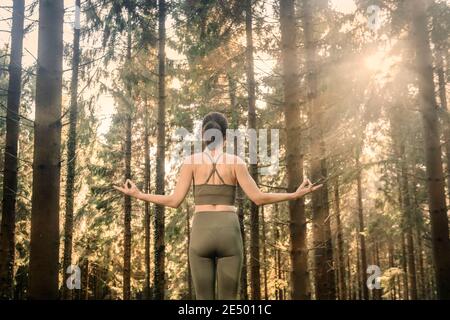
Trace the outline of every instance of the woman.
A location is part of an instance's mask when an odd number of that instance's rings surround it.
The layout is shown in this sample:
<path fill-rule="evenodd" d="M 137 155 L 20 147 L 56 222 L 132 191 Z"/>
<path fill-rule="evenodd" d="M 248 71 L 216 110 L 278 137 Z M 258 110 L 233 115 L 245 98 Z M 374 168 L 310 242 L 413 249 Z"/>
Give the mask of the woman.
<path fill-rule="evenodd" d="M 189 260 L 197 300 L 211 300 L 215 298 L 215 281 L 217 275 L 217 299 L 237 299 L 243 256 L 243 249 L 240 226 L 234 203 L 237 183 L 251 200 L 258 205 L 269 204 L 284 201 L 297 199 L 320 188 L 322 185 L 313 186 L 307 178 L 294 193 L 265 193 L 260 190 L 248 171 L 245 162 L 237 156 L 223 152 L 223 143 L 226 137 L 227 121 L 223 114 L 216 112 L 211 112 L 204 117 L 202 125 L 202 135 L 206 145 L 203 152 L 194 154 L 186 158 L 181 168 L 178 181 L 172 194 L 168 195 L 143 194 L 130 179 L 126 181 L 123 187 L 113 186 L 118 190 L 127 195 L 146 201 L 165 206 L 176 208 L 182 203 L 193 181 L 195 210 L 192 226 L 189 248 Z M 215 136 L 209 139 L 205 139 L 211 131 L 219 132 Z"/>

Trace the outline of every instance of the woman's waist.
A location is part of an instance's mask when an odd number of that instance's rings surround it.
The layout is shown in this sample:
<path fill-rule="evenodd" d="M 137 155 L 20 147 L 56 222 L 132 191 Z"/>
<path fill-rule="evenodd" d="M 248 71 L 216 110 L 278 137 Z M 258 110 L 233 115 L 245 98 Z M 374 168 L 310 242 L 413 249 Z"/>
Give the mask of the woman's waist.
<path fill-rule="evenodd" d="M 206 204 L 202 205 L 195 205 L 195 211 L 196 213 L 213 212 L 224 212 L 234 213 L 238 212 L 236 206 L 232 205 L 217 205 Z"/>
<path fill-rule="evenodd" d="M 192 222 L 192 230 L 200 229 L 217 230 L 223 230 L 232 228 L 237 230 L 240 225 L 239 218 L 236 212 L 237 211 L 227 210 L 227 208 L 216 208 L 216 210 L 200 211 L 195 211 Z"/>

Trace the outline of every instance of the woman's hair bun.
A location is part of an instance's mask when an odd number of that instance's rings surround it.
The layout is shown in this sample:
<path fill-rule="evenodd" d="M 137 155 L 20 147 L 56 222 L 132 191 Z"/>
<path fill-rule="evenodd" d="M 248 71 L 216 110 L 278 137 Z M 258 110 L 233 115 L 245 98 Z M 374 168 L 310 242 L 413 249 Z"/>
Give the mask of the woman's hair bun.
<path fill-rule="evenodd" d="M 225 140 L 226 136 L 226 132 L 228 128 L 228 123 L 226 118 L 222 113 L 218 112 L 210 112 L 203 118 L 202 125 L 202 131 L 205 132 L 208 130 L 213 129 L 220 131 L 222 135 L 222 139 Z M 214 142 L 214 138 L 213 136 L 210 140 L 206 141 L 207 146 Z"/>
<path fill-rule="evenodd" d="M 205 131 L 209 129 L 216 129 L 221 130 L 221 126 L 215 121 L 213 120 L 211 120 L 207 122 L 203 125 L 203 130 L 205 130 Z"/>

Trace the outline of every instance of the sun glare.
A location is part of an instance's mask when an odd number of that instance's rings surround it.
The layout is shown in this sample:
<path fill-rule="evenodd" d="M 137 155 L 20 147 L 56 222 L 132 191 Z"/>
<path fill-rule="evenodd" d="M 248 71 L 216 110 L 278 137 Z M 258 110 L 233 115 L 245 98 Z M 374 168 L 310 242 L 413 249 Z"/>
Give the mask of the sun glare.
<path fill-rule="evenodd" d="M 375 77 L 376 81 L 383 83 L 389 80 L 392 76 L 396 69 L 395 67 L 401 60 L 400 56 L 390 54 L 389 52 L 384 50 L 380 50 L 375 53 L 370 55 L 363 59 L 363 63 L 367 71 Z"/>
<path fill-rule="evenodd" d="M 331 0 L 331 4 L 333 8 L 337 11 L 342 13 L 347 14 L 353 13 L 356 9 L 356 6 L 354 0 Z"/>
<path fill-rule="evenodd" d="M 378 52 L 369 56 L 365 58 L 364 62 L 366 67 L 370 70 L 372 71 L 376 71 L 382 67 L 383 63 L 383 61 L 386 57 L 383 52 L 378 51 Z"/>
<path fill-rule="evenodd" d="M 170 86 L 172 89 L 179 90 L 181 89 L 182 85 L 181 81 L 177 78 L 176 77 L 172 79 Z"/>

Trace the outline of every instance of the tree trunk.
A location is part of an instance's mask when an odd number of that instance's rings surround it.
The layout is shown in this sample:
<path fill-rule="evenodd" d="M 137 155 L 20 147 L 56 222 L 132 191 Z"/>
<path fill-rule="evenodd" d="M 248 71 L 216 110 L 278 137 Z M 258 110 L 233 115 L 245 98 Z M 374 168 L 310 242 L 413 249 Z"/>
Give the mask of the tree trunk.
<path fill-rule="evenodd" d="M 407 300 L 409 299 L 409 291 L 408 276 L 407 259 L 407 255 L 405 241 L 405 236 L 403 232 L 401 235 L 401 239 L 402 259 L 402 268 L 404 272 L 403 277 L 403 282 L 404 290 L 403 295 L 404 293 L 404 299 Z"/>
<path fill-rule="evenodd" d="M 80 0 L 76 0 L 75 5 L 76 9 L 74 14 L 78 15 L 75 19 L 73 45 L 72 71 L 71 88 L 71 98 L 69 114 L 69 134 L 67 144 L 67 166 L 66 189 L 66 203 L 64 231 L 63 274 L 62 295 L 63 299 L 71 299 L 71 291 L 68 290 L 66 282 L 70 274 L 66 273 L 67 269 L 72 263 L 72 250 L 73 228 L 74 192 L 76 161 L 77 128 L 78 106 L 78 79 L 80 55 L 80 29 L 78 25 L 80 10 Z"/>
<path fill-rule="evenodd" d="M 9 76 L 7 106 L 5 148 L 4 155 L 3 196 L 1 225 L 0 234 L 0 299 L 12 299 L 13 295 L 14 260 L 15 254 L 15 227 L 17 180 L 17 155 L 19 131 L 19 115 L 22 81 L 21 83 L 22 67 L 22 58 L 24 31 L 24 0 L 18 0 L 13 2 L 13 15 L 11 35 L 11 51 L 8 71 Z"/>
<path fill-rule="evenodd" d="M 439 126 L 434 88 L 432 62 L 430 44 L 428 36 L 426 7 L 428 3 L 420 0 L 414 0 L 410 7 L 413 8 L 412 24 L 413 38 L 416 50 L 416 64 L 418 75 L 419 96 L 421 107 L 421 112 L 424 135 L 424 141 L 428 196 L 430 215 L 433 258 L 436 272 L 436 282 L 438 297 L 440 299 L 450 299 L 450 244 L 448 223 L 448 215 L 446 205 L 440 142 Z"/>
<path fill-rule="evenodd" d="M 89 265 L 89 261 L 86 257 L 81 267 L 81 289 L 80 291 L 81 295 L 80 299 L 83 300 L 88 300 L 89 298 L 89 273 L 91 266 Z"/>
<path fill-rule="evenodd" d="M 311 178 L 314 183 L 324 180 L 327 176 L 327 168 L 325 156 L 325 147 L 322 130 L 322 123 L 323 107 L 317 99 L 318 82 L 317 67 L 317 51 L 314 31 L 313 2 L 310 0 L 303 0 L 303 26 L 305 49 L 306 54 L 305 61 L 308 89 L 308 110 L 310 122 Z M 312 195 L 312 220 L 314 263 L 314 273 L 316 298 L 320 300 L 325 299 L 335 299 L 336 291 L 335 287 L 330 226 L 327 183 L 325 181 L 323 187 Z"/>
<path fill-rule="evenodd" d="M 400 236 L 401 244 L 401 265 L 403 273 L 401 277 L 404 290 L 401 293 L 400 279 L 399 282 L 399 298 L 402 298 L 402 293 L 404 299 L 408 300 L 409 295 L 408 284 L 408 279 L 407 258 L 405 242 L 405 236 L 403 231 Z M 399 188 L 398 191 L 398 200 L 399 208 L 400 212 L 404 212 L 404 197 L 402 185 L 401 172 L 397 173 L 397 183 Z M 397 165 L 399 168 L 400 166 L 398 163 Z"/>
<path fill-rule="evenodd" d="M 396 162 L 397 172 L 397 179 L 399 183 L 399 197 L 400 209 L 402 213 L 402 221 L 401 226 L 405 236 L 406 244 L 405 248 L 407 256 L 402 257 L 407 260 L 404 262 L 405 272 L 407 273 L 408 289 L 407 291 L 413 300 L 417 299 L 417 290 L 415 270 L 415 259 L 413 239 L 413 216 L 414 209 L 411 203 L 411 195 L 409 190 L 408 171 L 406 152 L 405 137 L 402 114 L 403 109 L 400 102 L 396 109 L 389 113 L 390 119 L 391 135 L 397 160 Z"/>
<path fill-rule="evenodd" d="M 376 240 L 375 245 L 375 265 L 376 265 L 382 270 L 383 270 L 382 265 L 381 267 L 379 248 L 379 242 L 380 241 Z M 377 300 L 382 300 L 383 290 L 382 286 L 380 289 L 378 289 L 374 288 L 373 291 L 374 298 Z"/>
<path fill-rule="evenodd" d="M 389 239 L 388 242 L 388 254 L 389 264 L 389 268 L 393 268 L 395 264 L 394 263 L 394 247 L 391 239 Z M 395 279 L 396 277 L 394 275 L 394 277 L 390 279 L 390 284 L 391 290 L 390 294 L 391 296 L 391 300 L 396 300 L 396 292 Z"/>
<path fill-rule="evenodd" d="M 186 204 L 186 226 L 187 232 L 186 230 L 187 236 L 187 243 L 186 250 L 188 262 L 187 273 L 187 282 L 188 292 L 187 299 L 190 300 L 192 299 L 192 279 L 191 270 L 189 266 L 190 265 L 189 254 L 190 234 L 190 217 L 191 219 L 189 204 Z"/>
<path fill-rule="evenodd" d="M 256 114 L 255 105 L 256 101 L 254 72 L 253 53 L 252 0 L 245 0 L 246 43 L 246 68 L 248 96 L 248 129 L 252 130 L 256 132 Z M 260 283 L 260 261 L 259 238 L 259 213 L 258 206 L 254 203 L 250 201 L 250 271 L 251 293 L 251 298 L 254 300 L 261 300 Z M 257 151 L 256 140 L 256 136 L 250 135 L 250 142 L 249 147 L 250 159 L 256 159 Z M 258 171 L 257 164 L 251 162 L 249 168 L 250 174 L 257 184 L 258 182 Z"/>
<path fill-rule="evenodd" d="M 287 172 L 288 192 L 294 192 L 300 184 L 303 178 L 303 159 L 300 147 L 301 136 L 300 125 L 299 86 L 300 88 L 299 69 L 299 61 L 297 53 L 297 36 L 295 0 L 280 0 L 281 52 L 283 77 L 285 125 L 287 137 L 286 146 L 286 164 Z M 304 199 L 301 198 L 293 201 L 289 201 L 289 214 L 291 273 L 291 296 L 293 300 L 305 299 L 309 299 L 308 284 L 309 280 L 307 266 L 306 229 L 306 223 L 304 203 Z"/>
<path fill-rule="evenodd" d="M 144 253 L 145 265 L 145 278 L 144 289 L 145 299 L 151 299 L 152 295 L 151 293 L 150 280 L 150 241 L 151 233 L 150 226 L 151 222 L 150 213 L 150 204 L 147 200 L 144 204 L 144 221 L 145 243 Z M 144 113 L 144 155 L 144 193 L 150 193 L 150 158 L 149 154 L 150 150 L 149 143 L 149 109 L 146 99 L 144 107 L 145 108 Z"/>
<path fill-rule="evenodd" d="M 408 280 L 410 288 L 410 296 L 411 300 L 417 300 L 417 286 L 416 275 L 415 256 L 413 240 L 412 229 L 410 227 L 406 234 L 406 241 L 408 260 Z"/>
<path fill-rule="evenodd" d="M 355 295 L 359 300 L 362 299 L 362 294 L 361 289 L 362 291 L 361 276 L 361 271 L 360 252 L 360 246 L 358 240 L 359 237 L 360 239 L 360 236 L 356 235 L 355 239 L 356 245 L 356 282 L 356 286 Z"/>
<path fill-rule="evenodd" d="M 131 276 L 131 216 L 132 208 L 130 196 L 124 195 L 124 247 L 123 264 L 124 262 L 123 271 L 123 300 L 130 300 L 131 298 L 130 280 Z M 131 168 L 132 146 L 132 114 L 131 105 L 126 105 L 125 118 L 125 144 L 124 148 L 125 152 L 125 173 L 125 179 L 131 179 Z M 131 28 L 131 17 L 129 12 L 128 17 L 127 50 L 126 61 L 126 66 L 131 66 L 131 47 L 132 43 Z M 132 90 L 130 81 L 126 79 L 126 85 L 128 98 L 132 101 Z"/>
<path fill-rule="evenodd" d="M 338 297 L 342 300 L 345 300 L 347 295 L 346 291 L 345 274 L 344 249 L 344 245 L 342 229 L 340 214 L 340 202 L 339 187 L 339 183 L 337 179 L 334 188 L 335 207 L 337 238 L 337 254 L 338 276 L 339 290 L 340 296 Z"/>
<path fill-rule="evenodd" d="M 244 220 L 244 197 L 242 189 L 238 185 L 237 192 L 237 199 L 238 214 L 241 232 L 241 235 L 243 243 L 243 262 L 241 274 L 240 289 L 240 296 L 242 300 L 249 300 L 248 293 L 248 286 L 247 265 L 248 267 L 247 259 L 247 255 L 246 238 Z"/>
<path fill-rule="evenodd" d="M 415 301 L 417 298 L 416 272 L 415 261 L 414 246 L 413 242 L 412 215 L 412 209 L 410 198 L 409 188 L 408 175 L 406 164 L 405 150 L 405 146 L 403 142 L 401 142 L 400 149 L 400 166 L 401 180 L 403 208 L 405 234 L 406 240 L 407 261 L 408 273 L 408 278 L 410 298 Z"/>
<path fill-rule="evenodd" d="M 243 242 L 243 260 L 240 283 L 240 298 L 243 300 L 248 300 L 248 293 L 247 289 L 248 285 L 247 276 L 247 262 L 246 243 L 244 219 L 244 197 L 241 187 L 237 186 L 236 202 L 237 206 L 237 212 L 239 219 L 242 240 Z M 239 113 L 237 100 L 236 93 L 236 82 L 232 74 L 228 74 L 229 91 L 230 101 L 232 112 L 232 128 L 236 130 L 239 128 Z M 235 154 L 237 154 L 237 147 L 235 147 Z"/>
<path fill-rule="evenodd" d="M 281 288 L 279 284 L 283 278 L 282 276 L 281 251 L 278 247 L 279 245 L 278 243 L 280 236 L 278 225 L 274 225 L 274 229 L 275 227 L 274 238 L 276 246 L 274 250 L 275 250 L 275 272 L 278 284 L 277 283 L 276 291 L 277 299 L 280 300 L 284 300 L 283 289 L 284 288 Z M 279 205 L 275 204 L 275 213 L 277 217 L 278 215 L 278 206 Z"/>
<path fill-rule="evenodd" d="M 351 273 L 350 256 L 350 252 L 348 252 L 346 259 L 347 270 L 347 274 L 348 284 L 347 282 L 348 292 L 347 299 L 350 300 L 354 300 L 353 295 L 354 290 L 353 289 Z"/>
<path fill-rule="evenodd" d="M 423 252 L 422 239 L 422 235 L 420 229 L 418 229 L 417 234 L 418 243 L 417 247 L 418 249 L 418 261 L 419 269 L 420 289 L 420 299 L 424 299 L 425 297 L 426 287 L 425 280 L 424 265 Z"/>
<path fill-rule="evenodd" d="M 59 211 L 60 177 L 61 113 L 62 79 L 64 2 L 60 0 L 41 0 L 39 6 L 38 66 L 36 85 L 36 108 L 34 134 L 33 182 L 32 193 L 31 235 L 30 252 L 30 274 L 29 295 L 31 299 L 58 299 L 59 239 Z"/>
<path fill-rule="evenodd" d="M 367 260 L 366 253 L 365 234 L 365 230 L 363 210 L 362 196 L 361 177 L 361 172 L 359 160 L 359 153 L 357 156 L 357 167 L 359 168 L 357 176 L 357 182 L 358 214 L 359 232 L 360 244 L 361 266 L 361 274 L 362 300 L 368 300 L 369 296 L 367 284 Z"/>
<path fill-rule="evenodd" d="M 426 293 L 425 284 L 424 261 L 423 256 L 422 233 L 422 226 L 419 224 L 417 215 L 421 214 L 421 209 L 419 206 L 417 199 L 417 184 L 416 179 L 414 175 L 412 183 L 412 193 L 414 205 L 414 210 L 411 212 L 414 212 L 415 227 L 417 236 L 417 253 L 419 273 L 418 278 L 418 283 L 420 284 L 419 288 L 419 293 L 418 295 L 420 299 L 425 299 Z M 416 163 L 414 163 L 414 173 L 415 174 Z"/>
<path fill-rule="evenodd" d="M 264 284 L 264 299 L 268 301 L 268 280 L 267 263 L 268 265 L 267 258 L 266 235 L 266 225 L 264 213 L 264 206 L 262 206 L 261 209 L 261 213 L 262 233 L 262 242 L 263 246 L 262 250 L 263 256 L 263 264 Z"/>
<path fill-rule="evenodd" d="M 165 28 L 166 12 L 166 4 L 165 0 L 158 0 L 158 63 L 159 67 L 158 76 L 158 110 L 157 127 L 158 131 L 157 138 L 156 180 L 156 194 L 164 194 L 165 184 L 164 180 L 165 176 L 165 106 L 166 102 L 165 97 L 165 48 L 166 32 Z M 165 232 L 165 206 L 155 205 L 155 212 L 154 249 L 155 254 L 154 283 L 155 291 L 154 289 L 155 299 L 163 300 L 165 296 Z"/>
<path fill-rule="evenodd" d="M 244 196 L 241 188 L 238 185 L 237 190 L 236 203 L 237 201 L 238 214 L 241 232 L 241 236 L 243 241 L 243 262 L 241 274 L 240 287 L 240 296 L 242 300 L 248 300 L 248 293 L 247 289 L 248 285 L 247 276 L 247 265 L 246 242 L 246 238 L 244 220 Z M 233 129 L 238 129 L 239 125 L 239 119 L 238 117 L 239 113 L 236 95 L 236 84 L 235 80 L 231 74 L 228 73 L 230 102 L 232 110 L 232 125 Z M 237 155 L 237 148 L 235 148 L 235 152 Z"/>
<path fill-rule="evenodd" d="M 446 87 L 446 81 L 444 67 L 444 58 L 443 56 L 445 51 L 438 46 L 437 47 L 435 55 L 436 65 L 436 71 L 438 78 L 438 86 L 440 106 L 442 113 L 443 117 L 444 133 L 444 140 L 445 152 L 447 163 L 446 169 L 447 181 L 447 189 L 449 199 L 450 197 L 450 116 L 447 104 Z"/>

